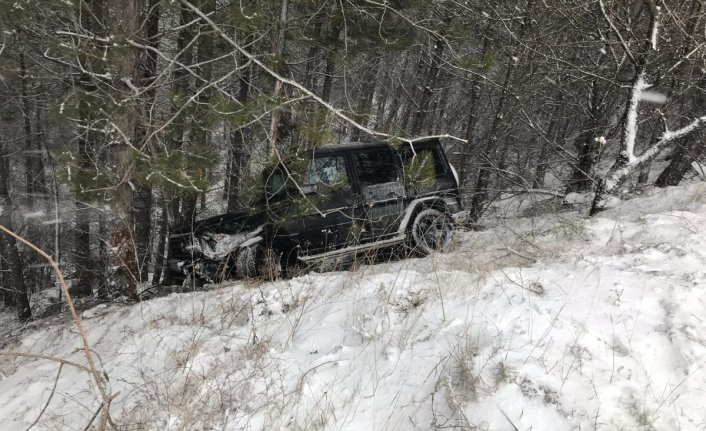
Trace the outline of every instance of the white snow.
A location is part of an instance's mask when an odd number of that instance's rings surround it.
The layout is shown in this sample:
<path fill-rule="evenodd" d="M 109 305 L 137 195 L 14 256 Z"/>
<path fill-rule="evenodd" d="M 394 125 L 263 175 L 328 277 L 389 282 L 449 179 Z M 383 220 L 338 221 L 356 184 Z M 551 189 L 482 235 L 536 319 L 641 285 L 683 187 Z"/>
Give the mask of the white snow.
<path fill-rule="evenodd" d="M 119 428 L 175 430 L 179 429 L 268 430 L 277 429 L 378 430 L 478 429 L 483 430 L 698 430 L 706 424 L 706 317 L 706 183 L 651 191 L 589 219 L 575 212 L 560 212 L 539 217 L 503 219 L 486 231 L 459 233 L 456 248 L 448 253 L 363 267 L 351 272 L 315 274 L 266 284 L 234 283 L 209 291 L 170 295 L 130 306 L 104 305 L 81 313 L 90 341 L 109 379 L 109 391 L 116 395 L 110 411 Z M 59 364 L 41 360 L 0 357 L 0 415 L 3 430 L 22 430 L 33 422 L 49 397 Z M 34 429 L 55 430 L 84 429 L 100 402 L 85 373 L 64 365 L 51 403 Z M 83 363 L 77 334 L 65 315 L 61 324 L 40 321 L 23 330 L 20 340 L 3 347 L 3 351 L 33 352 Z M 3 329 L 12 325 L 10 315 L 0 314 Z"/>

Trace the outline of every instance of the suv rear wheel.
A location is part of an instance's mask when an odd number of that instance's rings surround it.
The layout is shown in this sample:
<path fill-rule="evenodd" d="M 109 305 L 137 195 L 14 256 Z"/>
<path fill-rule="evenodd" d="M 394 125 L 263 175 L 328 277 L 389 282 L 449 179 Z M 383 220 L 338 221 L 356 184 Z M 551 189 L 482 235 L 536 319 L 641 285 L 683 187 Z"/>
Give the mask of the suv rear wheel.
<path fill-rule="evenodd" d="M 413 249 L 424 255 L 428 255 L 433 251 L 442 249 L 450 244 L 452 237 L 452 224 L 448 215 L 436 209 L 428 208 L 421 211 L 416 215 L 411 228 L 411 232 Z"/>

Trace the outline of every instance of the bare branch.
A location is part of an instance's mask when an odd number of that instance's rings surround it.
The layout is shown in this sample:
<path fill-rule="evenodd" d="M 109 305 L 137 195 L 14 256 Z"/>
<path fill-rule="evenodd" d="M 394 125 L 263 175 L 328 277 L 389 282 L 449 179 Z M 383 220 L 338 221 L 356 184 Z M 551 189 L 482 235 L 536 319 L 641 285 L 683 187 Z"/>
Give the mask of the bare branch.
<path fill-rule="evenodd" d="M 30 248 L 46 259 L 49 264 L 55 273 L 60 285 L 71 314 L 73 322 L 79 333 L 82 343 L 82 350 L 88 365 L 87 370 L 92 377 L 104 402 L 109 401 L 109 396 L 103 376 L 96 369 L 90 349 L 88 338 L 76 310 L 71 296 L 62 273 L 60 269 L 52 257 L 31 242 L 9 230 L 4 226 L 0 224 L 0 231 L 14 238 Z M 110 415 L 106 410 L 104 414 L 106 417 Z M 43 357 L 43 359 L 48 359 L 48 357 Z M 25 354 L 20 356 L 29 356 Z"/>
<path fill-rule="evenodd" d="M 180 1 L 199 16 L 215 30 L 220 37 L 237 50 L 245 57 L 275 79 L 296 89 L 307 95 L 342 120 L 365 133 L 371 136 L 386 139 L 400 138 L 389 134 L 374 130 L 363 125 L 347 115 L 343 111 L 336 108 L 296 81 L 285 77 L 273 70 L 267 66 L 252 54 L 243 48 L 237 43 L 227 34 L 210 18 L 199 9 L 187 0 Z M 443 135 L 443 137 L 448 137 L 463 142 L 468 142 L 465 139 L 449 135 Z M 401 139 L 412 142 L 419 139 Z"/>
<path fill-rule="evenodd" d="M 625 52 L 634 64 L 636 63 L 636 59 L 620 32 L 614 24 L 608 15 L 604 5 L 603 0 L 598 0 L 601 12 L 604 18 L 608 24 L 611 29 L 619 40 Z"/>

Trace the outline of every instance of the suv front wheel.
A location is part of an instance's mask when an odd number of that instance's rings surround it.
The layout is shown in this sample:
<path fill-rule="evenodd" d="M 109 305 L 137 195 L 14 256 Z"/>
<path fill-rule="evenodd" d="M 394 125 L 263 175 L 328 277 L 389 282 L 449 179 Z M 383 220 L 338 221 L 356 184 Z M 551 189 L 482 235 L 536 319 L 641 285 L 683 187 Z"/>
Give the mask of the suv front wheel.
<path fill-rule="evenodd" d="M 239 279 L 248 278 L 263 278 L 267 280 L 273 280 L 279 276 L 282 271 L 278 257 L 272 249 L 262 247 L 259 243 L 242 249 L 237 255 L 236 260 L 236 273 Z"/>
<path fill-rule="evenodd" d="M 452 238 L 452 224 L 448 215 L 438 210 L 432 208 L 428 208 L 421 211 L 415 216 L 411 229 L 412 243 L 414 250 L 424 255 L 428 255 L 433 251 L 440 250 L 448 246 Z"/>

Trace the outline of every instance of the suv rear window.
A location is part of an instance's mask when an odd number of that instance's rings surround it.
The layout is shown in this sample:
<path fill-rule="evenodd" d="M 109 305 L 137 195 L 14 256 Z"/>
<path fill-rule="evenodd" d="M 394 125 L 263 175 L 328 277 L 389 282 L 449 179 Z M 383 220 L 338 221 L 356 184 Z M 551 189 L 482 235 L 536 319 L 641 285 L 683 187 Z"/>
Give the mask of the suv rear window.
<path fill-rule="evenodd" d="M 433 163 L 433 174 L 436 177 L 446 173 L 446 169 L 441 157 L 437 148 L 416 149 L 416 155 L 409 146 L 402 149 L 401 154 L 403 166 L 408 167 L 414 167 L 413 169 L 427 172 L 432 169 L 432 167 L 428 164 Z"/>

